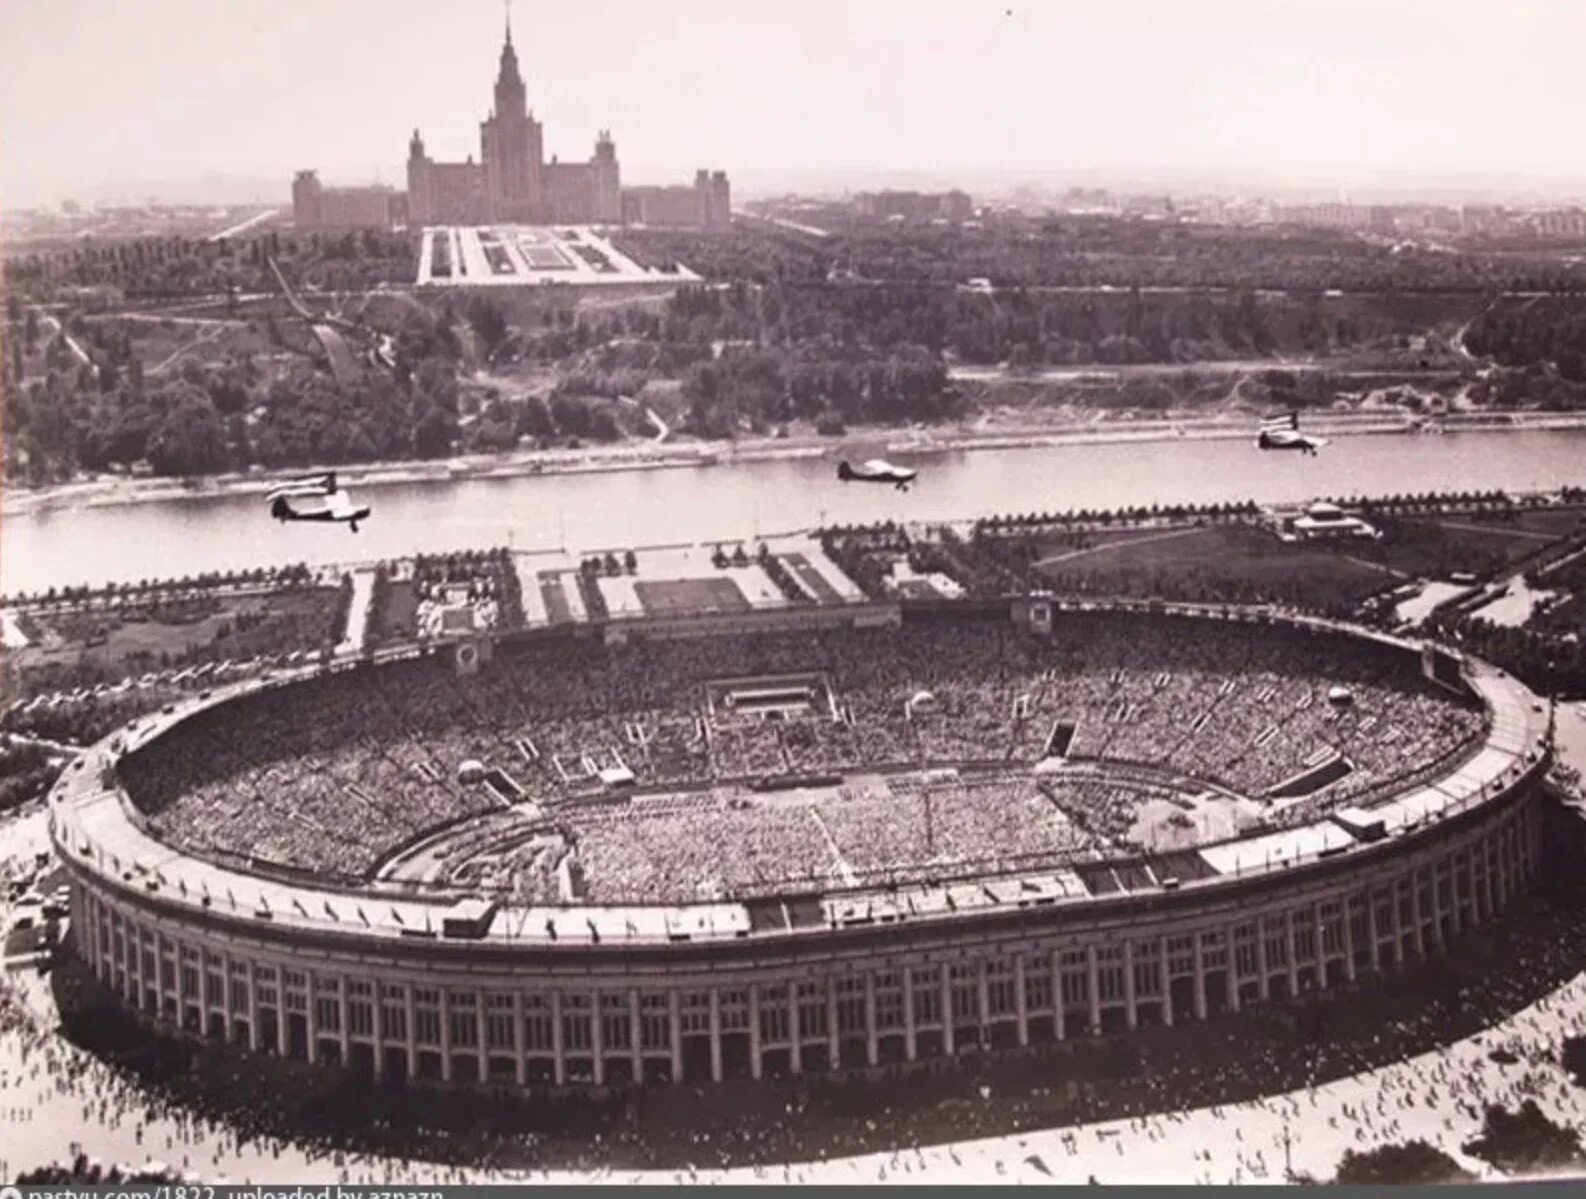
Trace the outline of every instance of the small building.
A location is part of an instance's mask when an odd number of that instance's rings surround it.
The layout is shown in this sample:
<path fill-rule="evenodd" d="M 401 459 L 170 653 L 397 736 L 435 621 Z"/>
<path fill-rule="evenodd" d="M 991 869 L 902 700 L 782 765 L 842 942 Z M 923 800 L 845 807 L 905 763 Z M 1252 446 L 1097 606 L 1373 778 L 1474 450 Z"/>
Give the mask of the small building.
<path fill-rule="evenodd" d="M 1335 504 L 1320 501 L 1309 505 L 1302 515 L 1283 520 L 1282 534 L 1285 540 L 1324 540 L 1337 538 L 1380 539 L 1381 533 L 1377 528 L 1359 517 L 1347 513 Z"/>

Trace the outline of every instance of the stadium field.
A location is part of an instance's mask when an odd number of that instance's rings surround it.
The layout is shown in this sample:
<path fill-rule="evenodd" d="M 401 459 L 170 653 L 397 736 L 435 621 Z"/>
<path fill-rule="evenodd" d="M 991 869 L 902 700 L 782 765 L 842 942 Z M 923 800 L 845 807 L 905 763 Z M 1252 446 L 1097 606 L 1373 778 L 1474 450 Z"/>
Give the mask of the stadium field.
<path fill-rule="evenodd" d="M 702 579 L 655 581 L 636 581 L 633 588 L 648 615 L 702 614 L 749 610 L 750 604 L 734 581 L 727 578 L 708 578 Z"/>
<path fill-rule="evenodd" d="M 541 575 L 540 589 L 549 622 L 553 624 L 568 623 L 574 620 L 571 608 L 558 576 L 553 572 Z"/>
<path fill-rule="evenodd" d="M 817 602 L 823 604 L 833 604 L 841 602 L 842 597 L 826 578 L 801 553 L 782 555 L 782 560 L 802 587 L 808 590 Z"/>

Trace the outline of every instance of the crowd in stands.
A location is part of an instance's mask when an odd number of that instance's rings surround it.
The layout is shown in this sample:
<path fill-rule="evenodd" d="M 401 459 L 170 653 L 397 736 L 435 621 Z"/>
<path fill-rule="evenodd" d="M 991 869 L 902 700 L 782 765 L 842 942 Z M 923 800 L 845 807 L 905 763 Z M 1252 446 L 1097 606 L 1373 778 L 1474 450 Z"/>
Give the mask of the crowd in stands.
<path fill-rule="evenodd" d="M 392 851 L 439 827 L 506 806 L 518 790 L 547 807 L 598 898 L 756 889 L 779 881 L 849 879 L 905 868 L 1022 861 L 1084 849 L 1136 850 L 1135 815 L 1146 792 L 1124 786 L 1028 779 L 1061 724 L 1074 730 L 1066 755 L 1188 776 L 1262 802 L 1278 786 L 1338 757 L 1350 765 L 1309 800 L 1309 812 L 1358 796 L 1473 747 L 1483 714 L 1425 683 L 1411 654 L 1360 638 L 1169 616 L 1094 612 L 1063 614 L 1050 642 L 997 619 L 916 619 L 891 629 L 776 632 L 611 645 L 573 638 L 508 645 L 474 678 L 424 659 L 327 676 L 286 688 L 267 689 L 190 719 L 123 763 L 123 778 L 157 832 L 185 846 L 347 876 L 364 876 Z M 762 781 L 967 765 L 992 774 L 995 784 L 813 802 L 723 798 Z M 822 678 L 807 712 L 770 717 L 707 700 L 706 683 L 796 675 Z M 608 771 L 630 772 L 642 791 L 700 791 L 695 806 L 658 812 L 610 793 Z M 505 772 L 505 790 L 458 779 L 465 761 Z M 556 857 L 532 853 L 547 890 Z"/>

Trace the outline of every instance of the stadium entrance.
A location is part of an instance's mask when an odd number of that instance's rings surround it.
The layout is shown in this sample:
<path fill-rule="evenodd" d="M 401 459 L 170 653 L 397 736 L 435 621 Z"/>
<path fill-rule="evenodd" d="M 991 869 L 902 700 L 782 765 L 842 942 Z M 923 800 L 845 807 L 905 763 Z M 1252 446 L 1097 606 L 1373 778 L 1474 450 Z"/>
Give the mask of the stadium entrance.
<path fill-rule="evenodd" d="M 712 723 L 719 727 L 769 719 L 786 720 L 804 718 L 836 720 L 838 716 L 835 696 L 825 674 L 797 674 L 711 681 L 706 684 L 706 702 Z"/>

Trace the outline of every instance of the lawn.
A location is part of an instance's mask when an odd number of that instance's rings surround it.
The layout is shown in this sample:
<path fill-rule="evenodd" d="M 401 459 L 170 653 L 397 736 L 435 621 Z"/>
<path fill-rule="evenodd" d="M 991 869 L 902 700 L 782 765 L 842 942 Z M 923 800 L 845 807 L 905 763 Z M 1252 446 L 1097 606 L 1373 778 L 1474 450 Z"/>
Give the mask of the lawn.
<path fill-rule="evenodd" d="M 189 665 L 207 661 L 234 660 L 317 647 L 336 636 L 332 624 L 338 608 L 339 590 L 330 586 L 261 593 L 221 593 L 158 605 L 128 604 L 121 608 L 80 610 L 62 608 L 31 613 L 31 624 L 45 634 L 43 642 L 13 652 L 15 665 L 23 677 L 84 667 L 103 677 L 115 677 L 161 665 Z"/>
<path fill-rule="evenodd" d="M 1061 590 L 1183 599 L 1237 597 L 1247 600 L 1293 600 L 1326 607 L 1354 604 L 1402 578 L 1444 578 L 1459 571 L 1481 576 L 1504 572 L 1578 528 L 1579 512 L 1521 512 L 1512 520 L 1488 517 L 1377 517 L 1382 540 L 1297 544 L 1283 543 L 1266 530 L 1244 525 L 1117 531 L 1077 534 L 1055 533 L 1038 541 L 1037 573 Z"/>
<path fill-rule="evenodd" d="M 1384 535 L 1380 542 L 1364 544 L 1354 551 L 1359 558 L 1380 562 L 1404 574 L 1419 577 L 1444 577 L 1460 571 L 1482 576 L 1504 572 L 1531 555 L 1547 548 L 1553 541 L 1574 531 L 1574 523 L 1537 521 L 1533 528 L 1517 522 L 1471 521 L 1456 517 L 1382 517 L 1375 522 Z M 1566 513 L 1527 514 L 1558 517 Z"/>
<path fill-rule="evenodd" d="M 376 589 L 376 601 L 369 617 L 368 633 L 375 642 L 412 639 L 416 630 L 418 597 L 416 583 L 410 578 L 399 580 L 387 580 L 384 586 Z"/>
<path fill-rule="evenodd" d="M 1249 526 L 1216 526 L 1164 532 L 1098 535 L 1099 547 L 1038 566 L 1036 572 L 1058 591 L 1193 600 L 1223 599 L 1244 602 L 1299 602 L 1326 607 L 1355 604 L 1394 581 L 1391 573 L 1328 547 L 1280 543 L 1270 532 Z M 1075 552 L 1055 538 L 1050 558 Z"/>
<path fill-rule="evenodd" d="M 751 606 L 736 583 L 727 577 L 683 580 L 636 581 L 633 589 L 649 615 L 703 614 L 717 612 L 746 610 Z"/>

